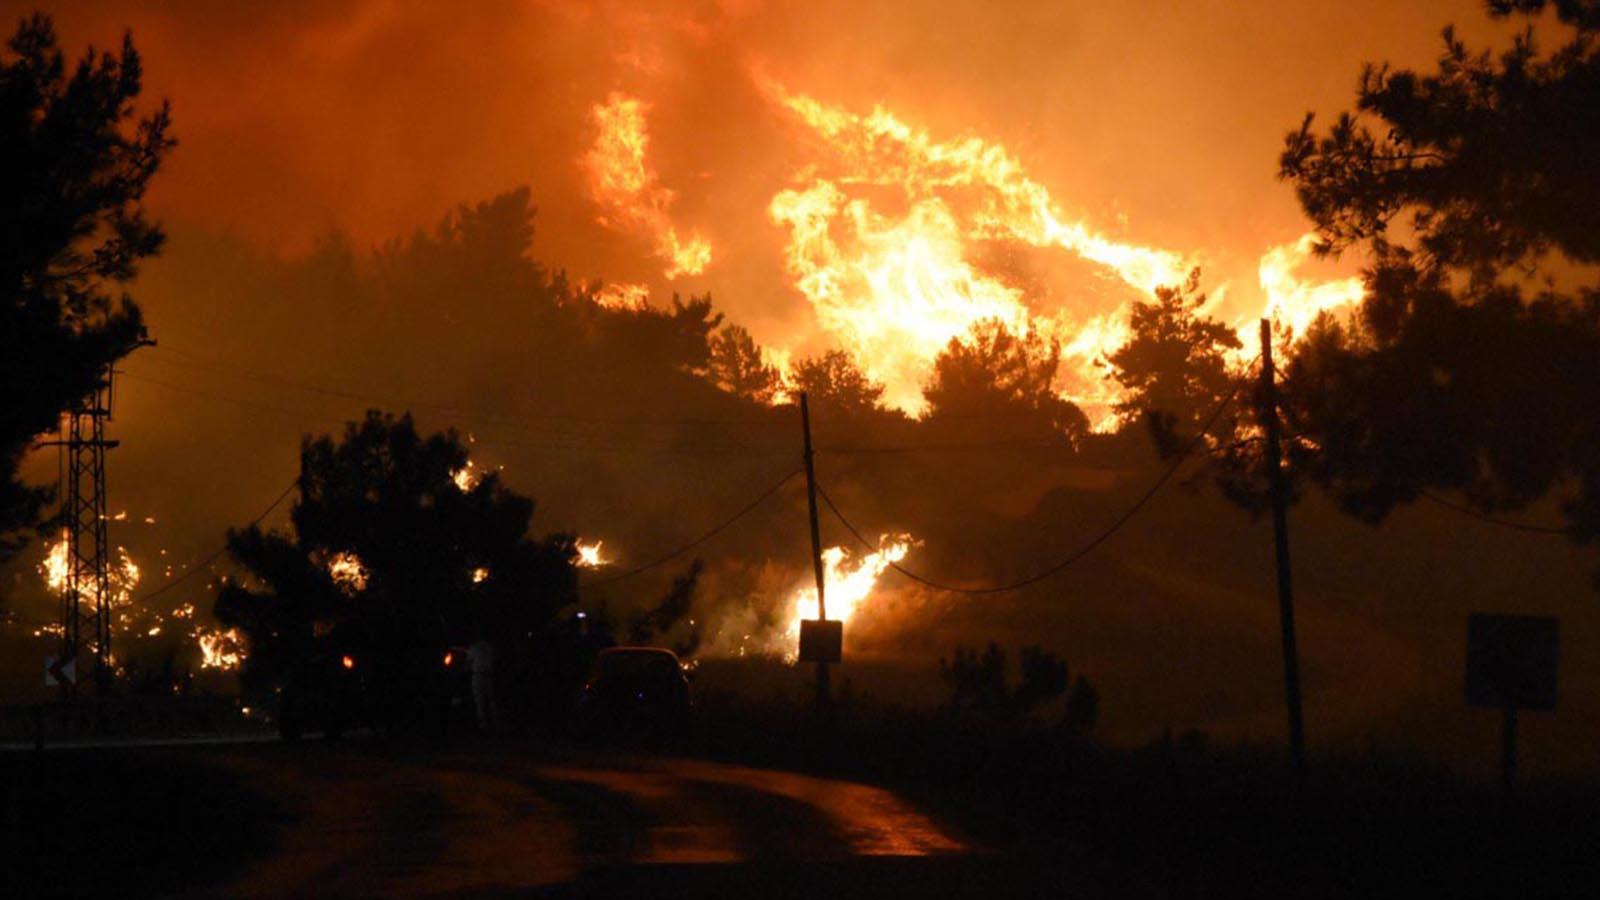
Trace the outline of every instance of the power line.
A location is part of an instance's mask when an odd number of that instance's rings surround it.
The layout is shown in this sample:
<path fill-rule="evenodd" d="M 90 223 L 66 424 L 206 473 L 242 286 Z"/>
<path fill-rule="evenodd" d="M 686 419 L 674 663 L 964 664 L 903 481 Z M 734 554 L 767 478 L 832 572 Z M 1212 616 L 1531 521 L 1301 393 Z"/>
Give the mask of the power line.
<path fill-rule="evenodd" d="M 175 384 L 164 380 L 133 372 L 118 372 L 121 376 L 142 383 L 146 383 L 179 393 L 211 400 L 233 403 L 242 406 L 286 416 L 301 421 L 311 421 L 327 424 L 343 424 L 346 420 L 336 419 L 311 412 L 262 403 L 230 394 L 216 392 L 184 385 Z"/>
<path fill-rule="evenodd" d="M 618 439 L 633 440 L 612 435 L 613 443 L 575 443 L 591 436 L 571 433 L 555 433 L 544 442 L 507 440 L 474 436 L 469 443 L 553 452 L 676 454 L 749 455 L 791 455 L 793 449 L 769 445 L 727 442 L 715 443 L 680 443 L 664 442 L 658 438 L 640 438 L 641 443 L 623 445 L 613 442 Z M 283 415 L 301 421 L 339 425 L 347 424 L 350 420 L 327 417 L 314 412 L 261 403 L 234 395 L 185 386 L 139 374 L 126 374 L 128 378 L 181 393 Z"/>
<path fill-rule="evenodd" d="M 1017 590 L 1053 576 L 1085 557 L 1113 536 L 1147 504 L 1176 473 L 1211 429 L 1245 384 L 1244 376 L 1240 381 L 1222 400 L 1208 417 L 1201 428 L 1172 462 L 1139 498 L 1104 530 L 1065 558 L 1034 574 L 1009 584 L 978 588 L 963 587 L 942 583 L 918 574 L 895 562 L 888 562 L 889 567 L 907 578 L 929 587 L 950 592 L 971 595 L 987 595 Z M 876 548 L 843 513 L 820 485 L 817 491 L 834 515 L 856 540 L 869 550 Z M 1254 360 L 1244 372 L 1245 377 L 1255 364 Z"/>
<path fill-rule="evenodd" d="M 464 419 L 490 424 L 526 427 L 529 419 L 588 424 L 635 426 L 768 426 L 783 424 L 774 419 L 670 418 L 616 418 L 516 411 L 523 419 L 494 418 L 494 413 L 457 404 L 441 404 L 400 398 L 403 405 L 413 408 L 426 409 Z M 394 398 L 386 398 L 249 369 L 163 344 L 159 348 L 186 358 L 191 361 L 161 359 L 167 364 L 185 366 L 233 377 L 270 383 L 305 391 L 382 406 L 394 404 Z"/>
<path fill-rule="evenodd" d="M 142 604 L 176 587 L 207 567 L 228 550 L 225 542 L 221 547 L 193 565 L 184 573 L 136 599 L 133 603 Z M 289 484 L 280 495 L 276 497 L 269 506 L 248 523 L 246 528 L 255 527 L 298 487 L 299 482 L 297 478 Z"/>
<path fill-rule="evenodd" d="M 754 510 L 775 494 L 786 484 L 801 473 L 804 469 L 797 469 L 790 472 L 733 515 L 695 539 L 663 556 L 638 567 L 600 579 L 582 583 L 582 587 L 595 587 L 608 584 L 634 576 L 659 566 L 694 549 L 717 535 Z"/>
<path fill-rule="evenodd" d="M 1058 439 L 1018 439 L 1001 441 L 914 445 L 854 446 L 817 446 L 816 451 L 820 453 L 845 454 L 898 454 L 902 453 L 980 451 L 1008 449 L 1029 450 L 1050 450 L 1073 451 L 1072 445 Z"/>
<path fill-rule="evenodd" d="M 1560 527 L 1544 526 L 1501 519 L 1479 511 L 1465 505 L 1452 502 L 1425 490 L 1419 492 L 1422 497 L 1440 506 L 1483 522 L 1509 529 L 1532 533 L 1552 535 L 1570 535 L 1570 530 Z"/>

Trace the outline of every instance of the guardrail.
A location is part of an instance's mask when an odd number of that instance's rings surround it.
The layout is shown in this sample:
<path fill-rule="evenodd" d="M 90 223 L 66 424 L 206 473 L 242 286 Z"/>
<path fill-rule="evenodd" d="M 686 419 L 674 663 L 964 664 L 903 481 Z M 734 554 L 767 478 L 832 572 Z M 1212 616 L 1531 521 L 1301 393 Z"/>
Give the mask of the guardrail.
<path fill-rule="evenodd" d="M 31 744 L 38 750 L 54 744 L 104 739 L 153 739 L 212 738 L 269 733 L 271 725 L 263 715 L 240 705 L 233 697 L 117 697 L 82 701 L 0 706 L 0 744 Z"/>

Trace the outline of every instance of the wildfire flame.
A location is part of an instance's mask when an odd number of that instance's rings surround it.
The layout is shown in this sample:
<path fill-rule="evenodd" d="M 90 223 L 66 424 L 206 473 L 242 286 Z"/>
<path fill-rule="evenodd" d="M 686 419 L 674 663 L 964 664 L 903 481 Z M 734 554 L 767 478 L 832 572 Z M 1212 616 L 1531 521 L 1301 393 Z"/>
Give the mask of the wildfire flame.
<path fill-rule="evenodd" d="M 217 669 L 229 671 L 238 669 L 245 656 L 245 637 L 235 628 L 201 631 L 197 636 L 197 642 L 202 655 L 201 662 L 202 669 Z"/>
<path fill-rule="evenodd" d="M 855 559 L 843 548 L 837 546 L 828 548 L 822 552 L 828 619 L 847 622 L 859 606 L 871 593 L 878 579 L 891 565 L 904 559 L 914 541 L 910 535 L 887 535 L 880 537 L 878 550 Z M 801 620 L 818 618 L 818 602 L 815 584 L 797 590 L 794 596 L 794 614 L 785 633 L 791 636 L 798 635 Z"/>
<path fill-rule="evenodd" d="M 1121 387 L 1106 377 L 1102 360 L 1129 339 L 1128 305 L 1164 286 L 1181 284 L 1202 256 L 1120 240 L 1069 214 L 1045 186 L 1029 174 L 1018 156 L 998 142 L 975 136 L 940 139 L 881 106 L 863 114 L 757 79 L 766 98 L 798 124 L 815 152 L 766 206 L 770 220 L 785 231 L 784 265 L 795 287 L 811 304 L 819 329 L 837 346 L 852 352 L 871 378 L 885 385 L 884 402 L 914 415 L 926 406 L 921 392 L 940 352 L 982 320 L 998 320 L 1014 334 L 1035 333 L 1062 346 L 1057 391 L 1083 408 L 1100 431 L 1116 426 Z M 647 162 L 646 103 L 614 92 L 591 110 L 598 137 L 581 162 L 608 223 L 649 235 L 670 277 L 701 272 L 710 260 L 710 244 L 700 237 L 681 238 L 667 215 L 674 197 Z M 1263 312 L 1299 334 L 1319 312 L 1353 306 L 1364 296 L 1359 278 L 1314 281 L 1295 276 L 1315 240 L 1309 235 L 1265 251 L 1256 265 Z M 1080 283 L 1074 297 L 1029 273 L 1029 259 L 1074 260 L 1104 277 Z M 594 292 L 594 303 L 611 308 L 641 308 L 649 292 L 642 284 L 614 284 Z M 1242 315 L 1236 324 L 1253 345 L 1255 315 Z M 792 347 L 766 347 L 770 361 L 785 363 Z M 1209 291 L 1216 304 L 1229 286 L 1225 281 Z"/>
<path fill-rule="evenodd" d="M 646 285 L 633 283 L 611 283 L 603 286 L 592 295 L 591 299 L 597 305 L 611 309 L 641 310 L 648 306 L 649 291 Z"/>
<path fill-rule="evenodd" d="M 576 565 L 581 568 L 598 568 L 608 564 L 612 561 L 602 555 L 603 541 L 597 540 L 589 544 L 579 541 L 575 542 L 575 549 L 577 553 Z"/>
<path fill-rule="evenodd" d="M 939 141 L 880 106 L 864 116 L 769 84 L 768 95 L 801 123 L 825 150 L 826 167 L 810 166 L 768 204 L 769 217 L 787 231 L 786 266 L 798 290 L 812 305 L 820 328 L 861 360 L 870 375 L 886 385 L 885 402 L 913 414 L 923 408 L 922 388 L 940 351 L 982 319 L 997 319 L 1014 333 L 1036 332 L 1062 344 L 1062 368 L 1056 389 L 1083 407 L 1102 431 L 1118 424 L 1110 409 L 1121 391 L 1098 367 L 1105 355 L 1126 343 L 1128 303 L 1163 286 L 1180 284 L 1199 259 L 1189 254 L 1112 239 L 1084 220 L 1067 217 L 1046 187 L 1028 175 L 1019 159 L 1001 144 L 975 137 Z M 1358 277 L 1315 283 L 1292 274 L 1310 253 L 1312 236 L 1268 250 L 1259 260 L 1258 275 L 1266 313 L 1299 333 L 1320 311 L 1355 305 L 1363 294 Z M 1064 251 L 1099 269 L 1123 291 L 1076 314 L 1046 292 L 986 261 L 983 248 L 997 246 L 1032 251 Z M 1211 292 L 1219 300 L 1227 288 L 1225 283 Z M 1244 318 L 1253 337 L 1254 315 Z"/>
<path fill-rule="evenodd" d="M 922 409 L 921 389 L 935 359 L 952 338 L 964 336 L 979 320 L 998 319 L 1016 334 L 1033 330 L 1062 342 L 1070 393 L 1108 393 L 1093 363 L 1125 340 L 1124 307 L 1096 315 L 1074 316 L 1063 308 L 1045 309 L 1020 281 L 973 262 L 976 248 L 985 243 L 1068 251 L 1102 268 L 1139 293 L 1181 281 L 1194 262 L 1176 252 L 1114 241 L 1080 221 L 1066 219 L 1046 188 L 1026 175 L 1020 161 L 1001 145 L 975 137 L 940 142 L 880 107 L 863 116 L 772 86 L 774 97 L 819 139 L 835 162 L 828 176 L 811 173 L 772 199 L 768 215 L 790 232 L 785 261 L 797 287 L 813 306 L 820 326 L 864 362 L 872 376 L 886 384 L 885 401 L 911 413 Z M 873 201 L 888 191 L 892 212 L 882 212 Z M 1074 398 L 1108 404 L 1114 396 Z"/>
<path fill-rule="evenodd" d="M 1259 259 L 1258 272 L 1259 284 L 1267 300 L 1264 315 L 1287 327 L 1295 334 L 1301 334 L 1321 312 L 1355 306 L 1364 297 L 1365 289 L 1361 278 L 1355 277 L 1319 282 L 1303 280 L 1294 275 L 1294 271 L 1311 256 L 1316 237 L 1315 233 L 1308 233 L 1293 242 L 1271 248 Z"/>
<path fill-rule="evenodd" d="M 54 593 L 64 590 L 68 575 L 68 554 L 70 550 L 67 533 L 63 530 L 60 539 L 47 545 L 46 557 L 39 565 L 40 574 L 44 576 L 47 585 Z"/>
<path fill-rule="evenodd" d="M 591 113 L 598 132 L 594 144 L 583 159 L 592 195 L 618 226 L 643 234 L 652 241 L 654 254 L 666 264 L 665 276 L 669 279 L 701 273 L 711 261 L 711 245 L 699 235 L 680 237 L 668 213 L 676 195 L 659 184 L 657 175 L 647 162 L 648 138 L 645 117 L 647 107 L 641 100 L 613 91 L 603 104 L 596 105 Z M 601 218 L 601 224 L 613 225 L 609 218 Z"/>
<path fill-rule="evenodd" d="M 452 480 L 458 489 L 464 493 L 473 490 L 482 478 L 482 474 L 476 471 L 474 463 L 469 460 L 463 467 L 451 473 Z"/>
<path fill-rule="evenodd" d="M 328 559 L 326 567 L 330 577 L 345 594 L 353 595 L 366 589 L 368 578 L 368 571 L 358 556 L 352 552 L 342 551 L 333 555 Z"/>
<path fill-rule="evenodd" d="M 124 547 L 117 546 L 117 558 L 108 571 L 108 595 L 104 598 L 97 596 L 97 588 L 93 576 L 86 573 L 76 587 L 80 603 L 98 607 L 103 599 L 111 610 L 122 610 L 132 606 L 132 592 L 141 579 L 141 569 Z M 46 555 L 37 568 L 51 591 L 59 593 L 66 589 L 71 566 L 69 534 L 63 530 L 59 539 L 46 545 Z"/>

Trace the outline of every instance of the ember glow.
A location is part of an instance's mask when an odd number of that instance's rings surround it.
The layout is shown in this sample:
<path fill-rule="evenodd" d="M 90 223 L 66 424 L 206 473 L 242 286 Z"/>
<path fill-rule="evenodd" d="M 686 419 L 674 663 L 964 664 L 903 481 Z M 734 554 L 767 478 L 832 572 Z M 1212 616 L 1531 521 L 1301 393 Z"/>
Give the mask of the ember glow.
<path fill-rule="evenodd" d="M 354 595 L 366 589 L 368 577 L 368 570 L 356 554 L 346 551 L 342 551 L 331 556 L 326 565 L 329 576 L 346 595 Z"/>
<path fill-rule="evenodd" d="M 644 236 L 652 242 L 654 254 L 664 263 L 666 279 L 702 273 L 711 260 L 711 244 L 699 235 L 680 236 L 668 213 L 676 195 L 661 185 L 647 158 L 648 142 L 645 102 L 614 91 L 605 102 L 594 107 L 592 114 L 597 133 L 594 144 L 583 160 L 592 196 L 605 212 L 600 223 Z"/>
<path fill-rule="evenodd" d="M 603 541 L 598 540 L 587 544 L 581 541 L 576 542 L 574 546 L 577 553 L 576 565 L 580 568 L 598 568 L 609 564 L 611 560 L 602 555 Z"/>
<path fill-rule="evenodd" d="M 482 478 L 482 473 L 477 471 L 474 463 L 469 460 L 463 467 L 454 471 L 451 475 L 452 480 L 458 489 L 464 492 L 469 492 L 474 489 Z"/>
<path fill-rule="evenodd" d="M 197 635 L 197 643 L 201 653 L 201 669 L 238 670 L 245 656 L 245 638 L 236 628 L 204 630 Z"/>
<path fill-rule="evenodd" d="M 118 546 L 108 572 L 108 597 L 104 598 L 112 611 L 127 619 L 132 602 L 132 592 L 141 579 L 141 570 L 125 547 Z M 63 531 L 59 539 L 46 545 L 46 556 L 37 569 L 52 592 L 58 594 L 66 589 L 69 573 L 70 541 Z M 95 595 L 95 586 L 92 578 L 86 578 L 77 587 L 80 602 L 98 608 L 102 599 Z"/>

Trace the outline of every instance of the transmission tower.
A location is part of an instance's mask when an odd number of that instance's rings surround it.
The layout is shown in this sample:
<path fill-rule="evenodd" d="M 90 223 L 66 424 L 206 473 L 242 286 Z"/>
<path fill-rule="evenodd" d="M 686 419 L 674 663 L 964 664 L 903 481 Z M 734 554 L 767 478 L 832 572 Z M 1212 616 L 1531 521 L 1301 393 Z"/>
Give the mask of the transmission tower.
<path fill-rule="evenodd" d="M 71 665 L 85 675 L 83 654 L 90 654 L 97 692 L 104 693 L 110 678 L 110 596 L 105 465 L 105 452 L 118 444 L 105 438 L 105 423 L 110 418 L 112 395 L 110 367 L 84 402 L 66 414 L 61 445 L 66 456 L 59 493 L 61 498 L 61 525 L 66 546 L 65 570 L 60 601 L 61 644 L 60 666 Z M 75 677 L 62 686 L 68 695 L 76 694 Z"/>
<path fill-rule="evenodd" d="M 110 555 L 107 532 L 106 453 L 120 442 L 106 439 L 105 431 L 112 412 L 114 370 L 109 364 L 89 395 L 64 416 L 61 439 L 52 443 L 62 448 L 65 457 L 59 486 L 61 529 L 66 546 L 64 575 L 60 599 L 61 650 L 54 670 L 67 697 L 74 697 L 86 668 L 91 668 L 98 696 L 107 693 L 112 675 Z M 154 342 L 140 341 L 140 347 Z"/>

